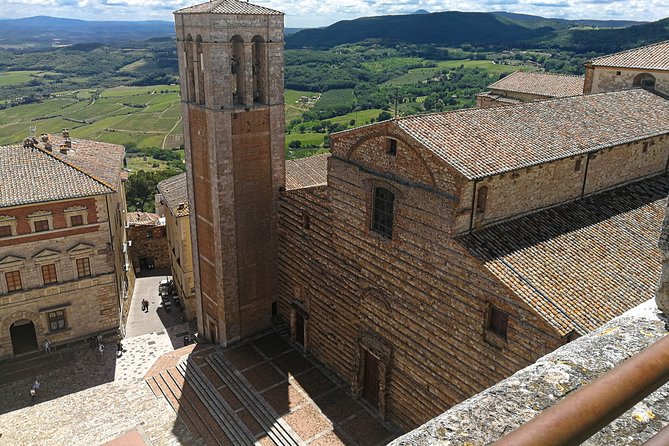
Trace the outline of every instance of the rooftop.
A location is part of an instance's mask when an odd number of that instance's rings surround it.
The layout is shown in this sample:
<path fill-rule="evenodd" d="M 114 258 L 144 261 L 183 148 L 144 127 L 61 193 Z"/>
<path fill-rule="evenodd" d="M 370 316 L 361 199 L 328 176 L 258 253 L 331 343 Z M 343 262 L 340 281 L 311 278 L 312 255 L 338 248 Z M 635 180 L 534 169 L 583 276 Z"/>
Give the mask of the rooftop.
<path fill-rule="evenodd" d="M 127 223 L 131 226 L 161 226 L 160 216 L 158 214 L 145 212 L 136 211 L 132 211 L 127 213 Z"/>
<path fill-rule="evenodd" d="M 654 70 L 660 70 L 664 71 L 669 70 L 669 40 L 665 41 L 604 56 L 596 58 L 585 63 L 588 65 L 605 67 L 628 68 Z"/>
<path fill-rule="evenodd" d="M 661 273 L 661 261 L 657 243 L 660 233 L 669 186 L 669 175 L 664 174 L 627 185 L 493 226 L 458 238 L 459 242 L 484 265 L 487 269 L 562 335 L 566 335 L 573 330 L 580 334 L 585 334 L 633 307 L 652 298 Z"/>
<path fill-rule="evenodd" d="M 331 154 L 322 154 L 294 160 L 286 160 L 286 189 L 288 190 L 323 185 L 327 184 L 327 160 Z"/>
<path fill-rule="evenodd" d="M 557 74 L 542 72 L 533 72 L 517 71 L 505 77 L 487 87 L 494 90 L 500 90 L 512 92 L 538 95 L 549 97 L 566 97 L 579 95 L 583 95 L 583 90 L 584 76 Z"/>
<path fill-rule="evenodd" d="M 43 143 L 34 148 L 27 148 L 22 145 L 0 146 L 0 176 L 2 183 L 0 190 L 0 207 L 12 206 L 112 193 L 118 189 L 122 176 L 123 170 L 124 147 L 117 145 L 85 140 L 72 140 L 72 147 L 67 154 L 58 153 L 58 146 L 64 141 L 60 138 L 51 136 L 50 141 L 53 147 L 53 152 L 46 150 Z"/>
<path fill-rule="evenodd" d="M 513 106 L 460 110 L 436 114 L 417 115 L 395 120 L 396 124 L 415 139 L 469 179 L 477 179 L 594 151 L 659 135 L 669 133 L 669 101 L 642 89 L 630 90 L 524 103 Z"/>
<path fill-rule="evenodd" d="M 158 192 L 162 195 L 163 201 L 167 206 L 172 214 L 177 217 L 189 216 L 188 195 L 186 172 L 184 173 L 168 178 L 158 183 Z"/>
<path fill-rule="evenodd" d="M 235 0 L 216 0 L 180 9 L 173 13 L 178 14 L 209 13 L 222 14 L 237 14 L 260 15 L 282 15 L 282 12 L 261 6 L 255 5 L 247 2 Z"/>

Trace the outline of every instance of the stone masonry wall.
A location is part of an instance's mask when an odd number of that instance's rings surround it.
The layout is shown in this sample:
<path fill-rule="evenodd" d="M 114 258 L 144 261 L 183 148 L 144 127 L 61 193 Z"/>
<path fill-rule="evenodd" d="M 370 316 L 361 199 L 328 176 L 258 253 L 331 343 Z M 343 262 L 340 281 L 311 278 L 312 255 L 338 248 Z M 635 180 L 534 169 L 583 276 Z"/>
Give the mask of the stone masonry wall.
<path fill-rule="evenodd" d="M 362 359 L 364 350 L 370 351 L 381 361 L 379 411 L 391 421 L 408 428 L 415 426 L 514 372 L 559 345 L 561 341 L 542 321 L 498 283 L 449 236 L 457 199 L 448 192 L 456 190 L 456 181 L 449 172 L 432 168 L 432 163 L 403 142 L 399 143 L 397 159 L 389 160 L 382 139 L 373 128 L 363 128 L 353 134 L 340 134 L 329 167 L 329 187 L 286 192 L 281 203 L 280 236 L 280 314 L 289 323 L 296 306 L 307 312 L 307 350 L 347 381 L 357 396 L 362 392 Z M 396 192 L 394 229 L 391 241 L 369 230 L 371 195 L 373 185 L 383 185 Z M 486 316 L 491 304 L 510 314 L 508 338 L 504 341 L 490 334 L 486 328 Z M 432 187 L 413 182 L 416 178 L 431 182 Z M 304 214 L 310 215 L 308 229 L 303 228 Z M 339 158 L 342 153 L 350 153 L 350 159 Z M 351 152 L 345 147 L 359 147 Z"/>
<path fill-rule="evenodd" d="M 153 258 L 153 268 L 162 269 L 169 268 L 169 255 L 166 229 L 164 226 L 142 225 L 134 225 L 127 229 L 128 240 L 132 241 L 132 245 L 129 249 L 133 266 L 136 270 L 141 268 L 140 258 Z"/>
<path fill-rule="evenodd" d="M 655 89 L 669 95 L 669 71 L 659 71 L 637 70 L 617 68 L 601 67 L 594 67 L 592 79 L 591 93 L 597 93 L 624 90 L 634 88 L 633 81 L 636 76 L 643 73 L 648 73 L 654 76 L 656 80 Z"/>

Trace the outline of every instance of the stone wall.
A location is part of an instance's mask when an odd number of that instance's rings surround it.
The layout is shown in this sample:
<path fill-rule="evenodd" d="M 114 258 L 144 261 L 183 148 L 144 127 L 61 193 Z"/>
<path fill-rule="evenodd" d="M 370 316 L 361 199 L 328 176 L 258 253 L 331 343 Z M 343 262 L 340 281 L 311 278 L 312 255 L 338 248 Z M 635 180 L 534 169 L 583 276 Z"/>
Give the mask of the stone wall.
<path fill-rule="evenodd" d="M 572 342 L 541 358 L 535 363 L 488 389 L 457 405 L 415 430 L 392 442 L 391 446 L 423 446 L 439 444 L 455 446 L 480 446 L 490 444 L 525 423 L 575 390 L 590 382 L 666 335 L 666 317 L 659 313 L 653 301 L 649 301 L 606 324 L 597 330 Z M 662 429 L 669 415 L 669 405 L 666 397 L 669 392 L 669 385 L 665 385 L 637 404 L 584 443 L 590 446 L 623 446 L 643 443 Z"/>
<path fill-rule="evenodd" d="M 594 67 L 592 74 L 592 82 L 590 87 L 586 81 L 586 93 L 597 93 L 624 90 L 634 88 L 634 78 L 641 74 L 647 73 L 655 77 L 656 82 L 655 89 L 669 95 L 669 71 L 639 70 L 622 68 Z"/>
<path fill-rule="evenodd" d="M 129 251 L 132 264 L 136 271 L 156 268 L 157 269 L 165 269 L 170 267 L 167 233 L 165 226 L 144 225 L 132 225 L 127 230 L 127 238 L 132 242 Z"/>
<path fill-rule="evenodd" d="M 192 249 L 190 233 L 190 224 L 188 215 L 176 217 L 166 208 L 166 224 L 171 273 L 175 284 L 176 292 L 179 296 L 185 312 L 187 320 L 192 320 L 196 318 L 192 253 Z"/>
<path fill-rule="evenodd" d="M 451 238 L 451 228 L 458 200 L 453 194 L 459 188 L 456 179 L 450 171 L 400 140 L 395 158 L 389 157 L 378 128 L 366 128 L 353 133 L 337 135 L 329 165 L 328 187 L 287 191 L 281 203 L 279 264 L 280 270 L 280 314 L 290 326 L 298 311 L 306 318 L 306 349 L 350 384 L 354 395 L 363 396 L 364 358 L 367 352 L 377 358 L 379 365 L 379 401 L 376 409 L 389 420 L 406 428 L 413 427 L 516 371 L 560 344 L 561 340 L 543 321 L 524 306 Z M 386 239 L 370 230 L 371 191 L 378 184 L 395 191 L 395 220 L 392 239 Z M 507 339 L 501 339 L 487 329 L 487 316 L 492 306 L 511 314 Z M 308 228 L 304 227 L 304 214 L 309 216 Z"/>

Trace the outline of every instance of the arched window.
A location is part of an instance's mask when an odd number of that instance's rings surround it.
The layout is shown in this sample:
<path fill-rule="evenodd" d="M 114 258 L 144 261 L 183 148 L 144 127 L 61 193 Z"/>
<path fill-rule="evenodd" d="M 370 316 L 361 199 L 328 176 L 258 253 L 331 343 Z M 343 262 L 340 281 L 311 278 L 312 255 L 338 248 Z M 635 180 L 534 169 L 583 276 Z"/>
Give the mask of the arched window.
<path fill-rule="evenodd" d="M 648 73 L 642 73 L 634 77 L 633 84 L 635 86 L 639 86 L 645 88 L 654 89 L 656 80 L 654 76 Z"/>
<path fill-rule="evenodd" d="M 231 38 L 232 45 L 231 60 L 231 79 L 232 99 L 234 104 L 245 105 L 245 69 L 244 46 L 243 40 L 240 36 L 236 35 Z"/>
<path fill-rule="evenodd" d="M 478 191 L 476 203 L 476 212 L 479 213 L 485 213 L 488 192 L 488 188 L 487 186 L 483 186 L 478 189 Z"/>
<path fill-rule="evenodd" d="M 266 75 L 267 71 L 266 54 L 266 46 L 264 40 L 261 36 L 255 36 L 252 40 L 252 61 L 253 65 L 252 70 L 252 74 L 253 100 L 257 102 L 266 102 L 265 93 L 267 79 Z"/>
<path fill-rule="evenodd" d="M 193 51 L 193 43 L 191 35 L 189 34 L 186 39 L 184 43 L 185 58 L 186 70 L 186 101 L 189 102 L 193 102 L 195 99 L 195 79 Z"/>
<path fill-rule="evenodd" d="M 195 51 L 196 55 L 195 62 L 195 69 L 196 93 L 196 101 L 200 104 L 205 105 L 205 96 L 204 73 L 203 53 L 202 46 L 202 39 L 199 34 L 196 38 Z"/>
<path fill-rule="evenodd" d="M 392 238 L 394 214 L 394 203 L 395 195 L 387 189 L 380 187 L 375 187 L 374 191 L 372 207 L 372 212 L 371 229 L 375 232 L 387 238 Z"/>

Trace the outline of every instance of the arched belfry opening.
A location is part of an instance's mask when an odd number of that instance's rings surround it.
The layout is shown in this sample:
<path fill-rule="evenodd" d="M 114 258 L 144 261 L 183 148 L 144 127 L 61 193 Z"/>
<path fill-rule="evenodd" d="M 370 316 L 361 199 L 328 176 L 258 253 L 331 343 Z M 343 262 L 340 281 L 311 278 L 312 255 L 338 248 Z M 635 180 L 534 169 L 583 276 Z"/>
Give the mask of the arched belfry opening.
<path fill-rule="evenodd" d="M 193 102 L 195 99 L 195 72 L 194 68 L 193 47 L 193 41 L 192 37 L 189 33 L 185 40 L 184 45 L 186 69 L 186 89 L 187 97 L 185 98 L 187 102 Z"/>
<path fill-rule="evenodd" d="M 267 103 L 267 47 L 264 39 L 260 36 L 256 35 L 252 40 L 252 61 L 253 65 L 252 72 L 253 98 L 254 102 Z"/>
<path fill-rule="evenodd" d="M 633 86 L 639 86 L 643 88 L 654 89 L 656 81 L 655 77 L 649 73 L 641 73 L 636 76 L 633 80 Z"/>
<path fill-rule="evenodd" d="M 245 105 L 245 65 L 244 42 L 240 36 L 236 35 L 231 38 L 232 49 L 231 50 L 231 82 L 232 100 L 233 104 Z"/>
<path fill-rule="evenodd" d="M 196 98 L 196 102 L 202 105 L 206 104 L 205 103 L 205 96 L 204 73 L 204 61 L 202 45 L 202 39 L 199 34 L 196 38 L 195 47 L 195 76 Z"/>

